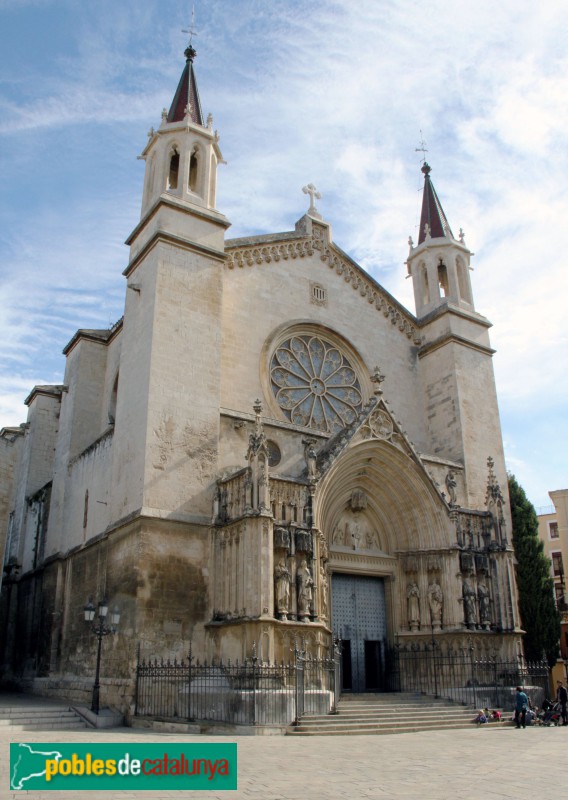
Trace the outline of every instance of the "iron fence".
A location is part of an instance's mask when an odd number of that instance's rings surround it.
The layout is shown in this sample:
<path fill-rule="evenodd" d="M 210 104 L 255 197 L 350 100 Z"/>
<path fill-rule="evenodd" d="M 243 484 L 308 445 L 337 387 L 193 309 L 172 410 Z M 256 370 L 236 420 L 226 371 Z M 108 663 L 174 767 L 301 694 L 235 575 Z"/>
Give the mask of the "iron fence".
<path fill-rule="evenodd" d="M 522 656 L 510 661 L 497 658 L 478 658 L 473 647 L 456 650 L 440 648 L 435 642 L 430 644 L 394 647 L 387 653 L 387 687 L 389 691 L 412 691 L 453 700 L 460 703 L 481 708 L 489 707 L 504 708 L 514 707 L 515 686 L 522 686 L 534 706 L 542 706 L 542 700 L 550 694 L 549 669 L 547 662 L 527 662 Z"/>
<path fill-rule="evenodd" d="M 340 649 L 337 644 L 327 658 L 311 658 L 299 649 L 295 649 L 293 662 L 269 663 L 260 661 L 255 654 L 244 662 L 216 661 L 202 663 L 193 657 L 190 650 L 187 658 L 173 661 L 138 659 L 136 678 L 135 715 L 182 721 L 203 721 L 247 725 L 280 725 L 297 724 L 304 714 L 326 714 L 335 712 L 340 693 L 339 660 Z"/>

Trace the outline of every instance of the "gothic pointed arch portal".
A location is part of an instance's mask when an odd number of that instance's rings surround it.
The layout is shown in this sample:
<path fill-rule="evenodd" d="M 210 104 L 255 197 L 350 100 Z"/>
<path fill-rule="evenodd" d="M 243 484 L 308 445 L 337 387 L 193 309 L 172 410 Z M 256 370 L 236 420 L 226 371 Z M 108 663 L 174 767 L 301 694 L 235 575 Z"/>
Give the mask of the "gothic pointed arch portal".
<path fill-rule="evenodd" d="M 410 630 L 408 588 L 414 585 L 414 578 L 407 574 L 408 561 L 420 553 L 437 553 L 450 547 L 455 536 L 446 505 L 426 472 L 409 453 L 385 440 L 372 439 L 353 444 L 334 463 L 321 481 L 315 496 L 316 524 L 326 538 L 329 557 L 328 569 L 331 574 L 332 628 L 343 640 L 343 667 L 344 689 L 381 691 L 386 681 L 386 650 L 397 634 Z"/>

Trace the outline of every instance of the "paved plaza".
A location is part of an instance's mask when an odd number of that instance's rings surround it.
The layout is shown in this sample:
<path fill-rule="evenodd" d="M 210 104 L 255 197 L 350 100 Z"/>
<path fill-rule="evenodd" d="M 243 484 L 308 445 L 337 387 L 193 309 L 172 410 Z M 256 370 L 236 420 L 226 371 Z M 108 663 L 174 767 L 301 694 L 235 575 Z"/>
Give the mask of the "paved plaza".
<path fill-rule="evenodd" d="M 472 725 L 472 729 L 381 736 L 237 737 L 239 766 L 238 774 L 239 790 L 231 792 L 145 792 L 137 795 L 124 791 L 92 791 L 73 794 L 67 791 L 13 792 L 8 789 L 9 742 L 175 742 L 235 741 L 231 738 L 174 735 L 122 728 L 100 731 L 60 732 L 17 732 L 1 729 L 1 758 L 0 799 L 30 797 L 34 800 L 83 799 L 130 800 L 136 796 L 153 800 L 182 797 L 278 800 L 354 798 L 414 798 L 422 800 L 515 798 L 519 799 L 565 797 L 567 782 L 566 761 L 568 734 L 562 727 L 517 729 L 509 727 L 500 730 Z"/>

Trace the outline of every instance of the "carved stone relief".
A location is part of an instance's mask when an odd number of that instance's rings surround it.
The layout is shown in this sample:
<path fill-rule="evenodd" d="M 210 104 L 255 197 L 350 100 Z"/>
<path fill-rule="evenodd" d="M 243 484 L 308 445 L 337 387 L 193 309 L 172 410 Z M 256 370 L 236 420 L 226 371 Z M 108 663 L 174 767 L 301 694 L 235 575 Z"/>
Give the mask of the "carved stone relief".
<path fill-rule="evenodd" d="M 354 550 L 381 550 L 378 533 L 365 514 L 358 512 L 345 511 L 342 515 L 332 535 L 331 546 L 349 547 Z"/>

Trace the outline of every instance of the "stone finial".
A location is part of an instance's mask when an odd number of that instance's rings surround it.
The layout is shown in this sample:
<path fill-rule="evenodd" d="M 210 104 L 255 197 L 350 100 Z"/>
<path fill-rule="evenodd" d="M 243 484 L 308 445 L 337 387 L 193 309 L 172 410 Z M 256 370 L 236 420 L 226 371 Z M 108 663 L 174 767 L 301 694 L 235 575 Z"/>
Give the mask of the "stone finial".
<path fill-rule="evenodd" d="M 257 418 L 261 413 L 263 408 L 261 400 L 257 398 L 254 403 L 253 405 L 253 409 Z"/>
<path fill-rule="evenodd" d="M 190 102 L 188 102 L 184 109 L 184 117 L 187 118 L 191 118 L 192 112 L 192 106 Z"/>
<path fill-rule="evenodd" d="M 165 124 L 167 121 L 168 112 L 166 108 L 164 107 L 161 114 L 162 124 Z"/>
<path fill-rule="evenodd" d="M 459 241 L 460 243 L 465 245 L 465 234 L 462 228 L 460 228 L 459 231 Z"/>
<path fill-rule="evenodd" d="M 409 236 L 408 239 L 408 244 L 411 252 L 413 250 L 414 244 L 412 236 Z"/>
<path fill-rule="evenodd" d="M 209 113 L 207 117 L 207 126 L 208 130 L 212 130 L 213 124 L 213 117 L 211 113 Z"/>
<path fill-rule="evenodd" d="M 378 396 L 382 395 L 383 393 L 381 386 L 382 383 L 385 379 L 385 375 L 381 373 L 379 366 L 376 366 L 370 378 L 371 382 L 375 384 L 374 394 Z"/>
<path fill-rule="evenodd" d="M 431 234 L 430 225 L 427 223 L 425 223 L 424 228 L 425 239 L 426 241 L 431 239 Z"/>
<path fill-rule="evenodd" d="M 155 130 L 152 126 L 148 131 L 147 135 L 150 140 L 154 135 L 155 133 Z"/>

